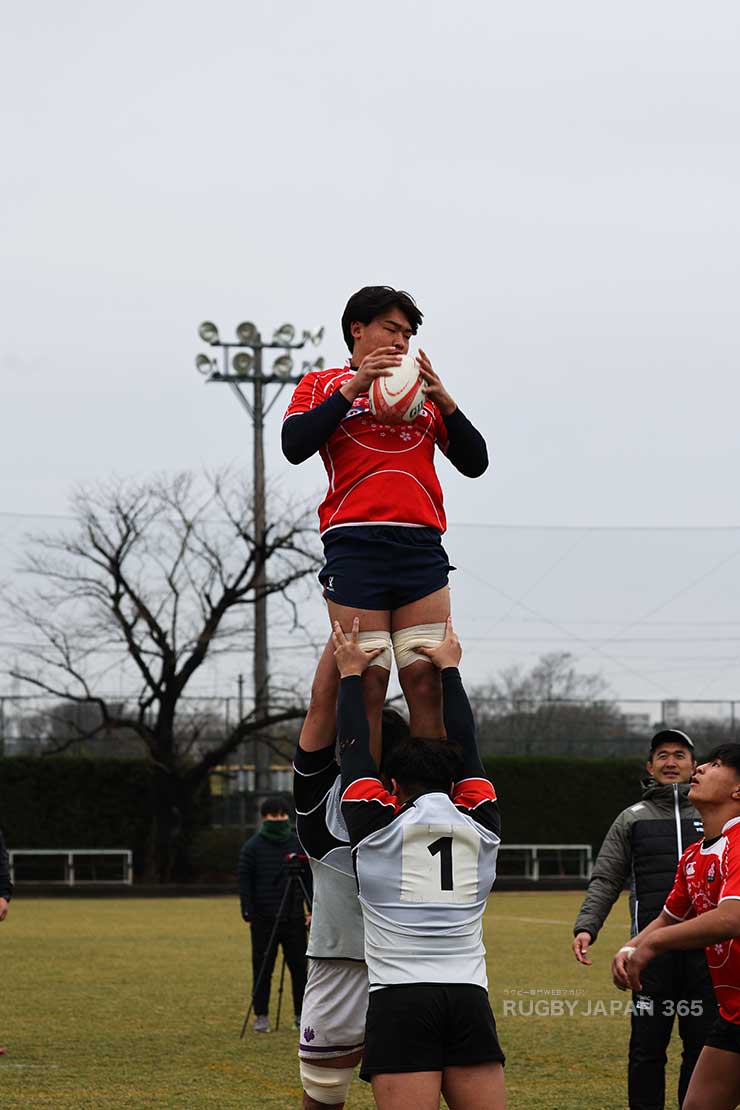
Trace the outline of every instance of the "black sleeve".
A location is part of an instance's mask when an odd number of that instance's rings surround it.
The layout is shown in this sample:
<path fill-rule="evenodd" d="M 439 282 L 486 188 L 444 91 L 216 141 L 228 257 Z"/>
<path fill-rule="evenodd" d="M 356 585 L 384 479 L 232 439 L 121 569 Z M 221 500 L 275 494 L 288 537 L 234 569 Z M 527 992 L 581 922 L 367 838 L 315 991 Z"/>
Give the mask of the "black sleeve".
<path fill-rule="evenodd" d="M 384 788 L 369 748 L 369 728 L 362 693 L 362 681 L 360 676 L 349 676 L 341 680 L 339 688 L 337 729 L 340 751 L 342 783 L 342 812 L 349 832 L 351 844 L 353 848 L 368 835 L 390 823 L 397 811 L 396 799 Z"/>
<path fill-rule="evenodd" d="M 459 745 L 462 756 L 462 769 L 460 777 L 453 787 L 452 799 L 457 808 L 466 813 L 477 822 L 499 836 L 501 824 L 495 789 L 487 776 L 480 757 L 473 714 L 459 671 L 455 666 L 441 670 L 444 720 L 448 740 Z"/>
<path fill-rule="evenodd" d="M 294 759 L 293 793 L 296 812 L 296 830 L 303 851 L 312 859 L 320 861 L 334 849 L 346 846 L 347 842 L 335 838 L 327 826 L 327 805 L 328 797 L 339 775 L 339 768 L 335 756 L 335 742 L 328 746 L 313 752 L 306 752 L 298 746 Z"/>
<path fill-rule="evenodd" d="M 9 901 L 13 893 L 13 887 L 10 877 L 10 868 L 9 859 L 2 833 L 0 833 L 0 897 Z"/>
<path fill-rule="evenodd" d="M 448 739 L 460 746 L 463 758 L 462 778 L 485 775 L 478 748 L 473 713 L 457 667 L 447 667 L 441 671 L 443 702 L 443 712 L 445 729 Z"/>
<path fill-rule="evenodd" d="M 346 399 L 339 389 L 324 402 L 308 412 L 295 414 L 286 418 L 282 426 L 281 440 L 284 456 L 293 464 L 299 464 L 307 459 L 320 449 L 337 427 L 344 416 L 351 407 L 351 402 Z"/>
<path fill-rule="evenodd" d="M 254 891 L 255 865 L 253 844 L 251 840 L 244 843 L 240 851 L 238 867 L 238 877 L 242 917 L 246 920 L 252 916 L 254 905 Z"/>
<path fill-rule="evenodd" d="M 456 408 L 450 415 L 442 415 L 449 437 L 446 455 L 450 461 L 463 475 L 473 478 L 481 476 L 488 467 L 488 453 L 484 438 L 460 410 Z"/>
<path fill-rule="evenodd" d="M 339 768 L 335 756 L 335 741 L 326 747 L 309 753 L 298 746 L 296 750 L 293 763 L 293 793 L 296 813 L 307 814 L 317 807 L 326 796 L 339 773 Z"/>

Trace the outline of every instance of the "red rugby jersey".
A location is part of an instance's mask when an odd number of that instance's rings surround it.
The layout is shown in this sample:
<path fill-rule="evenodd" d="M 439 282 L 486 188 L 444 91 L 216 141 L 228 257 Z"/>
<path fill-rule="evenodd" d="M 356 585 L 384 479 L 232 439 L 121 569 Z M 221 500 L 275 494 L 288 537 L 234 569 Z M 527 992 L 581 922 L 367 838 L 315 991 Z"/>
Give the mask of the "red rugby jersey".
<path fill-rule="evenodd" d="M 327 495 L 319 507 L 320 533 L 339 526 L 383 523 L 432 527 L 444 533 L 446 526 L 442 491 L 434 466 L 435 444 L 446 454 L 449 436 L 440 411 L 429 399 L 413 422 L 396 425 L 379 424 L 370 410 L 368 394 L 360 394 L 320 451 L 329 482 Z M 353 377 L 355 371 L 346 366 L 307 374 L 297 386 L 284 418 L 307 412 L 321 404 Z"/>
<path fill-rule="evenodd" d="M 671 917 L 682 920 L 697 916 L 716 908 L 721 901 L 729 899 L 740 899 L 740 816 L 730 821 L 723 827 L 721 836 L 706 847 L 703 840 L 693 843 L 683 854 L 678 865 L 675 881 L 664 908 Z M 705 948 L 706 956 L 722 1018 L 740 1025 L 740 938 L 733 938 Z"/>

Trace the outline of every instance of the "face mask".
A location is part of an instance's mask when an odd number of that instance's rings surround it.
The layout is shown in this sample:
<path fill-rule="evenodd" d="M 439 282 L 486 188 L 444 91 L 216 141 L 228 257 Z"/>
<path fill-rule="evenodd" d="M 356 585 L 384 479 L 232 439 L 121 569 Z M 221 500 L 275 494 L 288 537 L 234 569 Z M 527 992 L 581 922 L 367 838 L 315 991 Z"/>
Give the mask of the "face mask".
<path fill-rule="evenodd" d="M 291 835 L 291 824 L 289 818 L 279 819 L 263 820 L 260 829 L 260 834 L 268 840 L 280 843 L 288 840 Z"/>

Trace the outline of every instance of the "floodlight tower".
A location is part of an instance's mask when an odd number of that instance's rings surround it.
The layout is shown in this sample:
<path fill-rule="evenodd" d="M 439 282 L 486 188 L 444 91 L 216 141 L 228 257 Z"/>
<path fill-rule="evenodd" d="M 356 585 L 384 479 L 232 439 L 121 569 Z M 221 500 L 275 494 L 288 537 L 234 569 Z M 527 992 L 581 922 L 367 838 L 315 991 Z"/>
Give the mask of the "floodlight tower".
<path fill-rule="evenodd" d="M 324 369 L 324 358 L 302 361 L 300 372 L 294 372 L 294 363 L 290 351 L 303 349 L 308 341 L 317 346 L 324 336 L 323 326 L 313 332 L 303 330 L 301 340 L 296 340 L 296 328 L 291 324 L 284 324 L 275 330 L 270 342 L 264 341 L 256 325 L 250 322 L 243 322 L 236 327 L 236 342 L 223 342 L 214 323 L 206 320 L 198 329 L 199 337 L 212 347 L 221 349 L 221 363 L 216 356 L 199 353 L 195 361 L 197 370 L 206 377 L 207 382 L 227 383 L 251 419 L 253 428 L 253 509 L 255 542 L 258 548 L 264 544 L 266 524 L 264 449 L 263 445 L 264 419 L 287 384 L 295 385 L 307 371 Z M 257 570 L 255 582 L 253 677 L 255 716 L 257 720 L 266 717 L 269 710 L 269 690 L 266 573 L 264 562 Z M 258 796 L 269 792 L 269 753 L 267 747 L 256 739 L 254 754 L 255 776 L 255 791 Z M 263 352 L 266 348 L 283 351 L 273 362 L 270 373 L 265 374 L 263 368 Z M 269 402 L 265 405 L 266 386 L 278 386 Z M 247 396 L 244 388 L 252 385 L 251 398 Z"/>

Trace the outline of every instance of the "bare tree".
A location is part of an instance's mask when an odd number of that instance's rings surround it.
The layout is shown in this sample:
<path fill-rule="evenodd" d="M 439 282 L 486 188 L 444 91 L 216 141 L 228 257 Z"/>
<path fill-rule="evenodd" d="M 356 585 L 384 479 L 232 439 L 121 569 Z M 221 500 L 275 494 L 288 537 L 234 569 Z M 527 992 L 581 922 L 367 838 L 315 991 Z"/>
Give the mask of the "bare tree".
<path fill-rule="evenodd" d="M 471 696 L 483 745 L 527 754 L 533 751 L 576 754 L 600 754 L 602 742 L 620 727 L 621 716 L 615 707 L 607 684 L 599 674 L 578 672 L 572 654 L 563 652 L 544 654 L 528 673 L 517 667 L 511 667 L 501 672 L 500 676 L 472 690 Z"/>
<path fill-rule="evenodd" d="M 252 508 L 246 482 L 227 470 L 198 481 L 190 472 L 140 482 L 122 481 L 79 490 L 72 501 L 76 525 L 71 532 L 32 535 L 23 569 L 36 581 L 29 591 L 9 598 L 17 618 L 33 631 L 34 643 L 10 674 L 51 696 L 96 708 L 97 713 L 68 718 L 69 736 L 53 748 L 60 752 L 81 739 L 124 729 L 142 740 L 154 765 L 155 792 L 156 866 L 160 881 L 185 875 L 198 798 L 209 773 L 250 736 L 270 744 L 270 728 L 303 715 L 302 699 L 291 690 L 272 700 L 268 714 L 257 720 L 253 709 L 226 734 L 206 744 L 206 732 L 196 719 L 187 720 L 186 690 L 206 660 L 239 646 L 248 651 L 257 573 L 265 565 L 268 594 L 280 594 L 298 619 L 292 591 L 317 566 L 315 528 L 306 509 L 272 506 L 272 518 L 261 545 L 254 540 Z M 127 705 L 101 692 L 121 668 L 137 689 Z"/>

